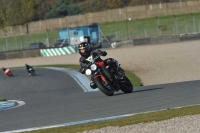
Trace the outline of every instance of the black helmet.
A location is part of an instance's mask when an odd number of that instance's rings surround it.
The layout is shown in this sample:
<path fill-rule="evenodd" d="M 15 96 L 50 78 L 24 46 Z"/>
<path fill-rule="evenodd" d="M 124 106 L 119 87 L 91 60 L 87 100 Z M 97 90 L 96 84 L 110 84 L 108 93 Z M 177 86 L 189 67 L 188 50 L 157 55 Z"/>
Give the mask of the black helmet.
<path fill-rule="evenodd" d="M 90 54 L 88 53 L 90 49 L 90 44 L 86 42 L 83 42 L 78 45 L 79 54 L 82 56 L 87 56 L 85 55 Z"/>
<path fill-rule="evenodd" d="M 3 67 L 2 66 L 2 70 L 5 71 L 7 69 Z"/>

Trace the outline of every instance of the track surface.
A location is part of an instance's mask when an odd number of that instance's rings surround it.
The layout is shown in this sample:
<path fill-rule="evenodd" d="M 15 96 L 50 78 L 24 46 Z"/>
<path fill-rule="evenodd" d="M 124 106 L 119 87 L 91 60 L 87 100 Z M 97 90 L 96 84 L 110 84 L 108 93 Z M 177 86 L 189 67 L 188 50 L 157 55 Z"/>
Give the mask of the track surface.
<path fill-rule="evenodd" d="M 116 93 L 116 95 L 111 97 L 106 96 L 101 92 L 84 92 L 82 88 L 76 83 L 72 77 L 62 72 L 49 69 L 40 68 L 36 68 L 36 72 L 37 76 L 33 77 L 29 76 L 24 69 L 13 69 L 14 77 L 8 77 L 0 73 L 0 82 L 1 86 L 0 91 L 0 97 L 2 97 L 11 100 L 20 100 L 25 102 L 26 104 L 20 107 L 3 111 L 0 111 L 0 118 L 1 122 L 0 127 L 0 132 L 30 128 L 53 125 L 71 122 L 93 119 L 127 114 L 138 113 L 157 110 L 189 105 L 198 104 L 200 103 L 200 81 L 181 82 L 177 83 L 157 85 L 141 87 L 135 87 L 133 93 L 129 94 L 125 94 L 121 92 Z"/>

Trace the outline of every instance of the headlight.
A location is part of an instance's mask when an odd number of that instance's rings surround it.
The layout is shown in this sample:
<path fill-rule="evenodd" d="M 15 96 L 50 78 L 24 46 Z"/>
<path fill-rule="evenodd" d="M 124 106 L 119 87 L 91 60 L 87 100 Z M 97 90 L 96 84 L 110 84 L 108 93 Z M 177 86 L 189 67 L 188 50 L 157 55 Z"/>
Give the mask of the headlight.
<path fill-rule="evenodd" d="M 94 71 L 97 69 L 97 65 L 93 64 L 91 66 L 91 70 Z"/>
<path fill-rule="evenodd" d="M 91 75 L 92 71 L 89 69 L 88 68 L 85 72 L 86 75 Z"/>

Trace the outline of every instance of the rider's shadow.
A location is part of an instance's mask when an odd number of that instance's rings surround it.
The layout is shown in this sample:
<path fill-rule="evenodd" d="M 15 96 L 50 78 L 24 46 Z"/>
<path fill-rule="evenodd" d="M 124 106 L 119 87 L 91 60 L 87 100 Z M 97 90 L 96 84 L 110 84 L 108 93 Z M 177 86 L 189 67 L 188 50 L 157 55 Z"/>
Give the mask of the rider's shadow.
<path fill-rule="evenodd" d="M 40 76 L 45 75 L 45 74 L 38 73 L 40 74 L 36 74 L 36 76 Z"/>
<path fill-rule="evenodd" d="M 165 88 L 157 87 L 159 88 L 152 88 L 139 90 L 134 91 L 134 89 L 131 93 L 127 93 L 121 92 L 114 94 L 117 96 L 118 95 L 129 94 L 136 93 L 149 91 L 153 91 L 163 89 Z"/>
<path fill-rule="evenodd" d="M 13 77 L 19 77 L 21 75 L 17 74 L 13 74 Z"/>

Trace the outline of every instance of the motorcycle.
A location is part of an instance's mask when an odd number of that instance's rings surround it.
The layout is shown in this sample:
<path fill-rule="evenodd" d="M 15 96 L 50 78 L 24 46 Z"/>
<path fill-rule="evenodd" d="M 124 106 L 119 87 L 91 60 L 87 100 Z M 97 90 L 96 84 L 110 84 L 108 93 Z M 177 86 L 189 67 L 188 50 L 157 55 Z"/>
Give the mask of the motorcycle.
<path fill-rule="evenodd" d="M 34 76 L 36 76 L 35 70 L 31 67 L 29 69 L 29 75 Z"/>
<path fill-rule="evenodd" d="M 4 74 L 10 77 L 13 77 L 13 75 L 10 69 L 7 68 L 4 72 Z"/>
<path fill-rule="evenodd" d="M 93 53 L 84 61 L 88 63 L 87 64 L 85 74 L 91 76 L 91 80 L 93 80 L 96 85 L 96 87 L 100 89 L 105 95 L 109 96 L 113 96 L 115 91 L 119 91 L 120 90 L 124 92 L 125 93 L 131 93 L 133 90 L 133 86 L 129 79 L 125 76 L 125 73 L 123 69 L 121 68 L 119 63 L 117 62 L 119 61 L 115 61 L 117 66 L 114 70 L 108 66 L 105 65 L 103 60 L 96 60 L 101 57 L 95 53 Z"/>

